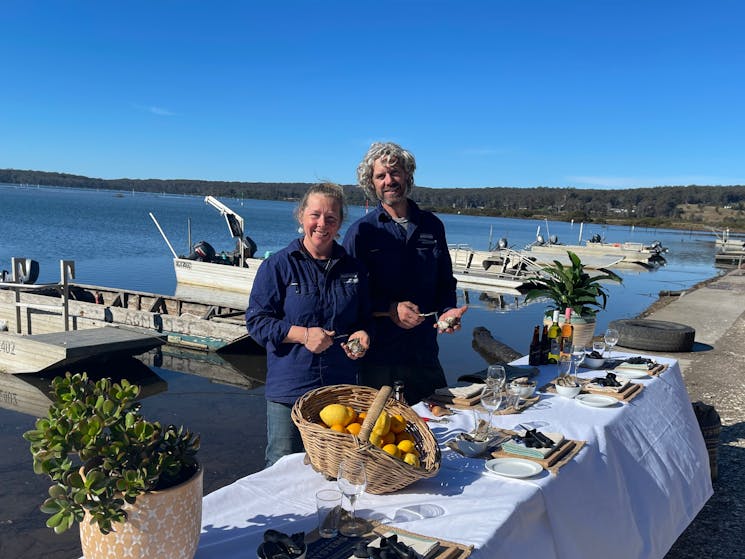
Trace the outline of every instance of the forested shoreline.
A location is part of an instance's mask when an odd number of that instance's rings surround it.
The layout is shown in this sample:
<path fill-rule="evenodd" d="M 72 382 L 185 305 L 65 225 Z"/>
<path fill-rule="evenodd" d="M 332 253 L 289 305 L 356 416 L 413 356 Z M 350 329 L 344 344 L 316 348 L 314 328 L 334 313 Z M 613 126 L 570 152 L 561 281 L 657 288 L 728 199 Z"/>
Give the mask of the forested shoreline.
<path fill-rule="evenodd" d="M 695 228 L 712 227 L 728 227 L 734 231 L 745 231 L 745 185 L 715 186 L 690 185 L 609 190 L 543 187 L 521 188 L 509 187 L 457 188 L 432 188 L 417 185 L 412 196 L 423 207 L 445 213 L 524 218 L 544 218 L 578 221 L 635 224 L 649 226 Z M 147 192 L 272 200 L 297 200 L 311 183 L 278 183 L 213 181 L 182 179 L 104 179 L 54 172 L 8 169 L 0 169 L 0 183 Z M 349 204 L 364 205 L 362 190 L 354 185 L 344 185 Z"/>

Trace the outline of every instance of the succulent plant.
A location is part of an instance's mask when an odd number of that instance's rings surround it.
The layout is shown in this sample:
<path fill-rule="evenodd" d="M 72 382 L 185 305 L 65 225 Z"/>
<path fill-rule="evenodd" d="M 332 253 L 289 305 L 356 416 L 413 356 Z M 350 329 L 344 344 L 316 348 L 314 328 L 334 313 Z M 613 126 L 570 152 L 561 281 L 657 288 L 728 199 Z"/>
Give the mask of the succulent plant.
<path fill-rule="evenodd" d="M 555 260 L 553 264 L 543 267 L 544 277 L 532 280 L 532 288 L 526 293 L 525 302 L 542 297 L 552 300 L 553 305 L 550 310 L 559 310 L 561 314 L 569 306 L 577 316 L 593 316 L 600 310 L 605 308 L 608 294 L 600 282 L 609 281 L 622 282 L 622 278 L 612 271 L 601 269 L 599 274 L 592 276 L 587 273 L 579 257 L 571 251 L 567 251 L 571 262 L 571 266 L 566 266 L 560 262 Z"/>
<path fill-rule="evenodd" d="M 86 511 L 104 534 L 112 532 L 114 523 L 127 521 L 125 503 L 133 504 L 138 496 L 147 491 L 172 487 L 190 478 L 199 468 L 196 457 L 200 442 L 198 436 L 183 428 L 145 420 L 139 412 L 141 405 L 136 399 L 141 388 L 124 379 L 116 384 L 107 378 L 93 381 L 84 373 L 70 374 L 52 380 L 52 403 L 46 417 L 36 420 L 35 428 L 22 435 L 29 442 L 35 474 L 47 474 L 54 484 L 49 489 L 49 497 L 41 506 L 42 511 L 51 515 L 46 524 L 60 534 L 83 519 Z"/>

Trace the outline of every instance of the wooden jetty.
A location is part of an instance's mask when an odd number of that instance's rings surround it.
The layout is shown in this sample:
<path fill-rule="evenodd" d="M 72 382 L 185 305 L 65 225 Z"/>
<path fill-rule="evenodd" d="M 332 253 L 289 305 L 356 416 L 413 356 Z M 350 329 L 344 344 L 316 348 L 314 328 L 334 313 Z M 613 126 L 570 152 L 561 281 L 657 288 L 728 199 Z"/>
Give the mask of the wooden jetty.
<path fill-rule="evenodd" d="M 40 372 L 54 368 L 65 367 L 89 359 L 125 355 L 130 356 L 146 352 L 165 343 L 165 336 L 159 336 L 140 330 L 118 327 L 103 327 L 98 328 L 21 336 L 9 333 L 0 333 L 0 373 L 21 373 Z"/>
<path fill-rule="evenodd" d="M 52 401 L 51 382 L 55 372 L 46 373 L 14 374 L 0 374 L 0 408 L 22 413 L 36 417 L 45 416 Z M 86 371 L 89 377 L 95 380 L 105 377 L 110 378 L 115 382 L 119 382 L 124 378 L 141 388 L 138 400 L 166 391 L 168 387 L 167 383 L 142 362 L 134 357 L 123 359 L 118 359 L 116 363 L 108 364 L 105 368 L 99 365 L 100 373 L 90 370 Z"/>

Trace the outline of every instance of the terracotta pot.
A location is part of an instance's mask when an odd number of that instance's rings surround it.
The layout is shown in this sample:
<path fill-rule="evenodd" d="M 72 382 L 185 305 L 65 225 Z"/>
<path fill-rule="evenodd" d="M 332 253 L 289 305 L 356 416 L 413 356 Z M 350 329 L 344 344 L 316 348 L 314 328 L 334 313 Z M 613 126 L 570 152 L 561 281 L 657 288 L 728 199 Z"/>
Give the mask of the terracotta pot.
<path fill-rule="evenodd" d="M 200 465 L 199 470 L 187 481 L 177 486 L 161 491 L 154 491 L 138 496 L 134 505 L 125 505 L 129 520 L 116 526 L 113 532 L 103 535 L 96 524 L 90 525 L 88 512 L 80 525 L 80 540 L 85 559 L 118 559 L 124 557 L 135 559 L 150 559 L 158 557 L 167 557 L 171 559 L 193 559 L 196 552 L 200 535 L 203 491 L 203 470 Z"/>

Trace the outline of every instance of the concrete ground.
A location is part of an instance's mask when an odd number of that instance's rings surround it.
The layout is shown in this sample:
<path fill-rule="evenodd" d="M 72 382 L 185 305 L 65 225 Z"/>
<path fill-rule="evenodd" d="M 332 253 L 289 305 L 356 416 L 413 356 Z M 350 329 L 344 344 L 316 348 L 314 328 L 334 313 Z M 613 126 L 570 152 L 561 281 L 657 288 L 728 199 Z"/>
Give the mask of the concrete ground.
<path fill-rule="evenodd" d="M 717 455 L 718 477 L 714 483 L 714 494 L 693 522 L 679 538 L 667 555 L 665 559 L 722 558 L 745 557 L 742 539 L 745 534 L 745 418 L 745 270 L 735 270 L 723 276 L 710 280 L 681 296 L 664 297 L 644 313 L 643 318 L 681 323 L 696 328 L 694 348 L 690 353 L 671 353 L 666 355 L 679 360 L 691 401 L 701 401 L 715 407 L 721 419 L 722 425 Z"/>

